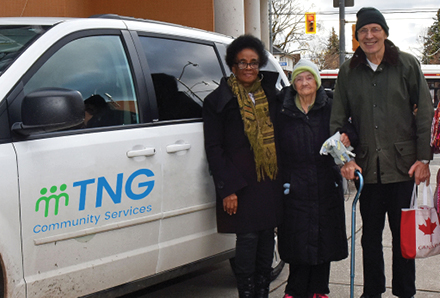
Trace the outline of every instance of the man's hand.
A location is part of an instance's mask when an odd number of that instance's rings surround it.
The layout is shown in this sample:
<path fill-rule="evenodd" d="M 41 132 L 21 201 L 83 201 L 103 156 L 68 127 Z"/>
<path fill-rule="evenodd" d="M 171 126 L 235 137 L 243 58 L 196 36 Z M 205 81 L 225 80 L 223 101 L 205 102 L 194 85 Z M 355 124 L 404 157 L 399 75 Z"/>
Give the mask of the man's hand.
<path fill-rule="evenodd" d="M 426 182 L 427 187 L 428 186 L 430 182 L 430 175 L 429 164 L 424 164 L 424 163 L 420 161 L 416 161 L 411 167 L 408 173 L 410 177 L 414 176 L 415 180 L 415 182 L 418 186 L 421 182 Z"/>
<path fill-rule="evenodd" d="M 362 169 L 358 166 L 354 160 L 353 160 L 344 164 L 344 165 L 341 169 L 341 173 L 344 178 L 348 180 L 352 180 L 357 179 L 357 176 L 355 176 L 355 171 L 356 169 L 360 171 L 362 174 Z"/>
<path fill-rule="evenodd" d="M 235 193 L 228 196 L 223 199 L 223 205 L 224 211 L 228 213 L 229 215 L 236 214 L 238 205 L 238 199 Z"/>
<path fill-rule="evenodd" d="M 349 147 L 351 143 L 347 134 L 346 133 L 342 133 L 340 137 L 340 140 L 347 149 Z"/>

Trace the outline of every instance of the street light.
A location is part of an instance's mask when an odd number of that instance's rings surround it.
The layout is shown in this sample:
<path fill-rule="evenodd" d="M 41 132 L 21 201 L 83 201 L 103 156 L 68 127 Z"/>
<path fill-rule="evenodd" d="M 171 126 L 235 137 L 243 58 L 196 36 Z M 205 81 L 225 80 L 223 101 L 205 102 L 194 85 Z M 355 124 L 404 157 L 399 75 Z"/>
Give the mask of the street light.
<path fill-rule="evenodd" d="M 195 63 L 190 62 L 192 61 L 187 61 L 189 62 L 185 65 L 184 65 L 181 73 L 178 79 L 180 80 L 183 75 L 185 68 L 189 65 L 194 65 L 192 66 L 196 67 L 199 65 Z"/>
<path fill-rule="evenodd" d="M 192 87 L 189 88 L 192 89 L 197 85 L 200 84 L 208 85 L 210 84 L 204 81 L 202 81 L 200 82 L 195 83 Z"/>

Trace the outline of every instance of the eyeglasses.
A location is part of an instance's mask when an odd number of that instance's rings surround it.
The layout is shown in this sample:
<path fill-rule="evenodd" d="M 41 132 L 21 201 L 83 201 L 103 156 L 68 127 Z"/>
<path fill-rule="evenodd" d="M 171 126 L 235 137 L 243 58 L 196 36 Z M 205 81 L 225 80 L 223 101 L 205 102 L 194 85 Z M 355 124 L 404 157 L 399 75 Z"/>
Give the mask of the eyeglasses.
<path fill-rule="evenodd" d="M 370 29 L 366 28 L 363 28 L 359 30 L 358 31 L 358 35 L 367 35 L 369 31 L 370 32 L 373 34 L 376 34 L 381 32 L 382 30 L 382 28 L 380 27 L 374 27 Z"/>
<path fill-rule="evenodd" d="M 244 70 L 242 69 L 246 69 L 248 66 L 252 69 L 258 69 L 259 66 L 259 62 L 255 61 L 248 63 L 247 63 L 243 61 L 240 61 L 235 63 L 238 67 L 238 68 Z"/>

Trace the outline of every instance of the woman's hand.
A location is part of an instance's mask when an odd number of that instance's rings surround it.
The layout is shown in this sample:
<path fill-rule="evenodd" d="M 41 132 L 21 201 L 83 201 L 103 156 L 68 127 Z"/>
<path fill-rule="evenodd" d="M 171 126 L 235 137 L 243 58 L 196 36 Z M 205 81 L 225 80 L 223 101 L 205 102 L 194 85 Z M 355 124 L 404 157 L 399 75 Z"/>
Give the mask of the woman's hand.
<path fill-rule="evenodd" d="M 223 205 L 224 211 L 228 213 L 230 215 L 236 214 L 238 205 L 238 199 L 235 193 L 228 196 L 223 199 Z"/>
<path fill-rule="evenodd" d="M 340 137 L 340 140 L 347 149 L 351 144 L 351 143 L 347 134 L 346 133 L 342 133 Z"/>
<path fill-rule="evenodd" d="M 358 166 L 354 160 L 353 160 L 344 164 L 344 165 L 341 169 L 341 174 L 345 179 L 349 180 L 353 180 L 356 178 L 357 180 L 357 175 L 356 177 L 355 172 L 356 169 L 360 171 L 362 174 L 362 169 Z"/>

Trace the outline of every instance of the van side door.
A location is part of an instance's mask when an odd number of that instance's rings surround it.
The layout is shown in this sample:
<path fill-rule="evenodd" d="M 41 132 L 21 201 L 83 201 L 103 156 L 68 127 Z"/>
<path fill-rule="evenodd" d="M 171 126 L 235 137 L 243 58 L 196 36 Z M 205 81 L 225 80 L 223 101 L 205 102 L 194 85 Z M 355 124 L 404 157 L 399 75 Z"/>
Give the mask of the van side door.
<path fill-rule="evenodd" d="M 217 51 L 213 42 L 165 35 L 153 36 L 139 32 L 140 52 L 144 53 L 146 58 L 146 67 L 151 75 L 155 91 L 158 110 L 158 121 L 161 131 L 161 148 L 165 151 L 162 162 L 163 170 L 163 186 L 162 209 L 163 215 L 159 235 L 159 257 L 158 270 L 162 271 L 232 250 L 235 246 L 235 239 L 233 235 L 218 234 L 215 214 L 216 198 L 214 186 L 209 170 L 204 148 L 202 109 L 204 98 L 218 87 L 224 72 Z"/>

